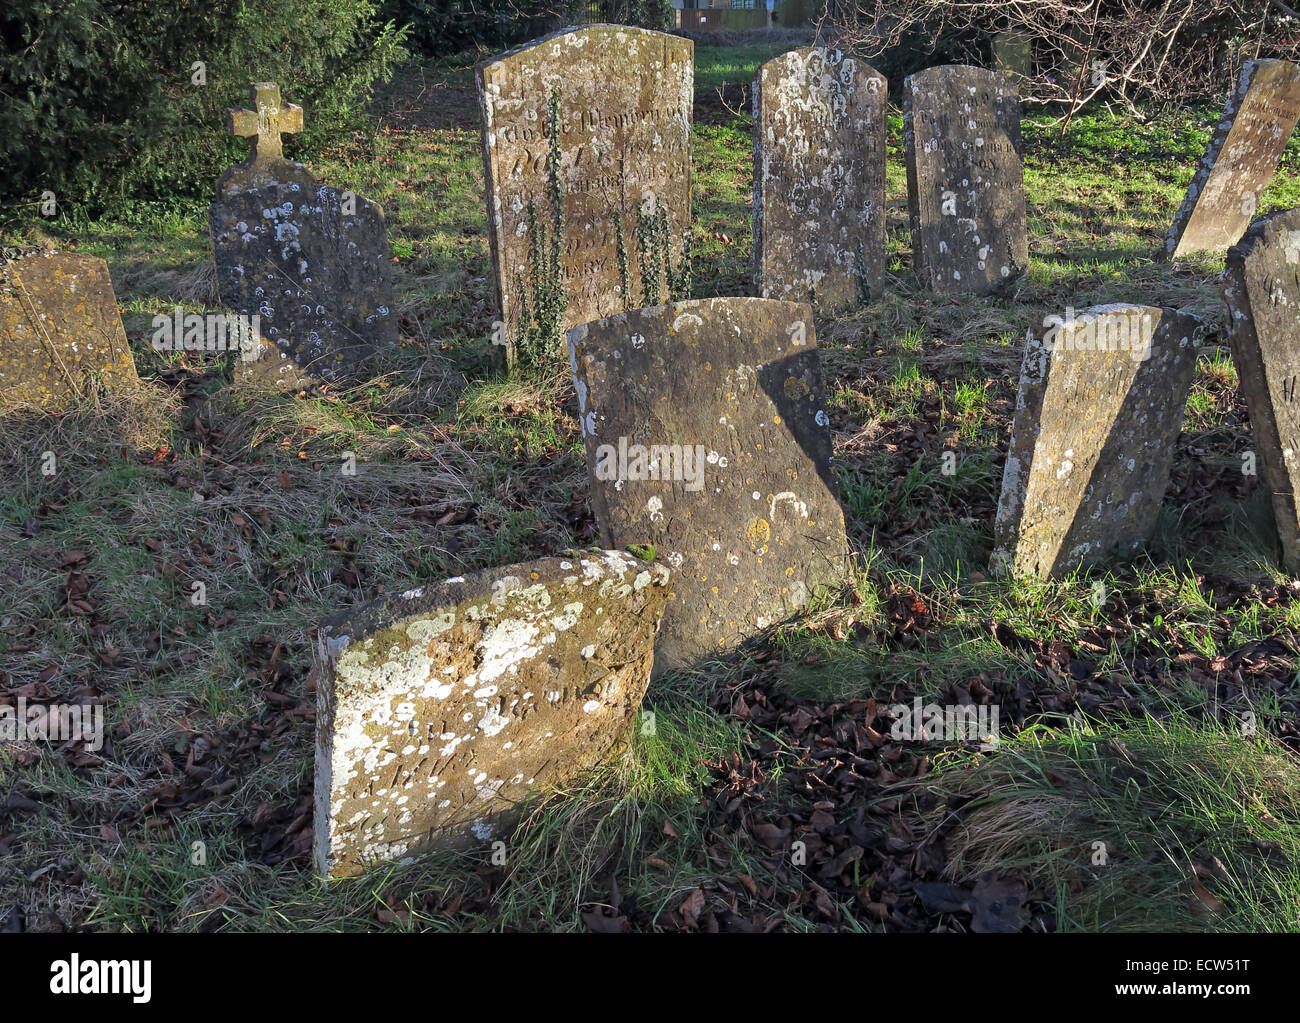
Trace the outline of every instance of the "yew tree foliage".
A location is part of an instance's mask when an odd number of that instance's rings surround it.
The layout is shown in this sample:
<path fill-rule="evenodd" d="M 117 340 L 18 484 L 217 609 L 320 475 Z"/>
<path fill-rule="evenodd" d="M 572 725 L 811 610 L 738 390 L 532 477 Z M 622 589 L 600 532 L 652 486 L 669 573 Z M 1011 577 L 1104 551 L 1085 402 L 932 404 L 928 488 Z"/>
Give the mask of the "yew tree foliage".
<path fill-rule="evenodd" d="M 120 197 L 209 196 L 217 173 L 247 152 L 247 142 L 226 135 L 225 108 L 247 105 L 250 81 L 278 80 L 284 100 L 304 106 L 307 132 L 285 141 L 288 154 L 304 154 L 364 123 L 364 107 L 376 82 L 388 76 L 404 55 L 404 30 L 375 19 L 375 0 L 79 0 L 4 0 L 0 13 L 0 167 L 0 192 L 8 202 L 34 202 L 42 191 L 53 190 L 62 204 L 95 209 Z M 205 64 L 206 85 L 193 84 L 193 63 Z"/>

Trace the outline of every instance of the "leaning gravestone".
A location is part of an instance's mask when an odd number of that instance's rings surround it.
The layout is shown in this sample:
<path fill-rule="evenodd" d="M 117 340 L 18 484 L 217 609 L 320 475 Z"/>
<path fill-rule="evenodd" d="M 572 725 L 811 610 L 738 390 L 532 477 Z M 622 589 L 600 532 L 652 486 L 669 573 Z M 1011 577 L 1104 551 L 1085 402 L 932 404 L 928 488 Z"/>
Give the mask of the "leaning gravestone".
<path fill-rule="evenodd" d="M 1046 319 L 1042 330 L 1031 331 L 1027 339 L 1016 408 L 995 525 L 994 571 L 1047 578 L 1067 573 L 1074 567 L 1132 555 L 1151 535 L 1168 484 L 1174 450 L 1195 365 L 1196 317 L 1169 309 L 1135 305 L 1103 305 Z"/>
<path fill-rule="evenodd" d="M 1300 66 L 1283 60 L 1265 60 L 1246 63 L 1170 229 L 1162 255 L 1170 259 L 1202 251 L 1221 252 L 1237 242 L 1253 218 L 1260 197 L 1276 171 L 1283 152 L 1300 117 Z"/>
<path fill-rule="evenodd" d="M 754 202 L 753 207 L 755 282 L 764 298 L 811 302 L 819 311 L 835 312 L 858 303 L 862 295 L 880 296 L 885 262 L 885 168 L 887 85 L 884 75 L 837 50 L 809 47 L 791 51 L 763 64 L 754 82 Z"/>
<path fill-rule="evenodd" d="M 226 171 L 218 180 L 218 201 L 211 206 L 209 216 L 219 292 L 225 305 L 256 320 L 258 341 L 239 363 L 243 375 L 291 388 L 317 381 L 335 382 L 357 377 L 378 348 L 396 344 L 397 330 L 384 217 L 380 207 L 360 196 L 321 185 L 302 165 L 284 159 L 280 134 L 302 131 L 302 108 L 282 103 L 275 83 L 258 83 L 252 89 L 254 109 L 230 110 L 228 127 L 235 135 L 254 138 L 253 152 L 247 161 Z"/>
<path fill-rule="evenodd" d="M 0 263 L 0 414 L 23 405 L 49 412 L 66 408 L 97 380 L 110 388 L 131 388 L 139 384 L 106 263 L 101 259 L 70 253 L 42 252 Z"/>
<path fill-rule="evenodd" d="M 648 541 L 674 566 L 673 590 L 656 651 L 656 671 L 727 653 L 766 627 L 794 616 L 818 586 L 834 584 L 842 575 L 846 550 L 845 526 L 830 466 L 832 451 L 811 311 L 807 305 L 751 297 L 680 302 L 624 313 L 570 329 L 568 335 L 596 519 L 604 541 L 611 546 Z"/>
<path fill-rule="evenodd" d="M 1270 488 L 1276 525 L 1281 542 L 1284 567 L 1292 573 L 1300 573 L 1300 525 L 1297 520 L 1297 485 L 1300 481 L 1300 374 L 1300 209 L 1290 209 L 1265 218 L 1252 225 L 1238 244 L 1228 250 L 1222 290 L 1228 312 L 1229 337 L 1265 480 Z"/>
<path fill-rule="evenodd" d="M 991 45 L 994 61 L 994 67 L 997 72 L 1004 75 L 1017 75 L 1030 78 L 1033 74 L 1032 37 L 1025 34 L 1011 31 L 999 33 L 993 36 Z"/>
<path fill-rule="evenodd" d="M 1020 275 L 1028 266 L 1027 222 L 1023 179 L 1020 100 L 1015 89 L 1002 76 L 983 69 L 960 65 L 931 68 L 908 77 L 904 84 L 904 127 L 914 269 L 937 292 L 987 294 Z"/>
<path fill-rule="evenodd" d="M 478 66 L 477 80 L 483 123 L 486 193 L 494 271 L 511 359 L 524 307 L 531 304 L 535 284 L 547 284 L 545 269 L 538 268 L 533 247 L 545 254 L 560 227 L 560 276 L 567 302 L 561 321 L 562 328 L 663 299 L 643 292 L 641 259 L 680 264 L 690 219 L 693 43 L 677 36 L 623 26 L 597 25 L 550 35 Z M 553 99 L 558 105 L 557 130 L 564 223 L 555 224 L 548 172 Z"/>
<path fill-rule="evenodd" d="M 669 573 L 666 566 L 621 552 L 592 549 L 447 580 L 326 619 L 319 630 L 314 859 L 323 876 L 349 876 L 380 860 L 410 859 L 430 851 L 505 837 L 518 807 L 533 791 L 566 783 L 606 758 L 628 734 L 649 681 L 655 635 L 665 603 Z"/>

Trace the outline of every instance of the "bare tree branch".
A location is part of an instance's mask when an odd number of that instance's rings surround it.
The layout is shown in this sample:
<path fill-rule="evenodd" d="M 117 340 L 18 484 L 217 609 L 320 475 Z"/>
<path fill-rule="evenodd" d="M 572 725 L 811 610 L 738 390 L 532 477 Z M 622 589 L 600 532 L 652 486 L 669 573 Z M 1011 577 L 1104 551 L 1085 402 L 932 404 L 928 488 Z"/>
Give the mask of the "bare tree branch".
<path fill-rule="evenodd" d="M 1135 100 L 1180 101 L 1219 94 L 1236 77 L 1244 61 L 1262 56 L 1300 60 L 1299 13 L 1282 0 L 827 0 L 819 29 L 824 37 L 871 60 L 888 51 L 895 68 L 901 52 L 916 70 L 939 58 L 989 65 L 989 39 L 998 32 L 1019 32 L 1031 38 L 1037 65 L 1034 75 L 1016 80 L 1026 104 L 1068 104 L 1065 123 L 1082 104 L 1094 99 L 1119 98 L 1131 109 Z"/>

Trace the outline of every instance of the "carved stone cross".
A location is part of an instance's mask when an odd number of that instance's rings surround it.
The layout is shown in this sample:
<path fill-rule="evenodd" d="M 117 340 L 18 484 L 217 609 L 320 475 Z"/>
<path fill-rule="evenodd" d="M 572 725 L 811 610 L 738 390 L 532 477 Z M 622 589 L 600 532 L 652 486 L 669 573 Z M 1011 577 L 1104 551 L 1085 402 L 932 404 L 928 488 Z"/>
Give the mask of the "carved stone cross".
<path fill-rule="evenodd" d="M 251 90 L 252 108 L 229 109 L 227 113 L 227 130 L 235 136 L 253 138 L 253 146 L 249 158 L 242 163 L 230 168 L 219 177 L 217 187 L 219 198 L 227 198 L 247 190 L 274 184 L 298 182 L 307 186 L 315 186 L 318 182 L 302 165 L 285 159 L 283 155 L 281 135 L 302 132 L 304 122 L 302 109 L 299 105 L 282 103 L 278 85 L 273 82 L 253 83 Z"/>
<path fill-rule="evenodd" d="M 281 134 L 297 133 L 303 131 L 303 112 L 300 106 L 293 104 L 281 105 L 280 89 L 276 83 L 255 83 L 252 87 L 252 97 L 255 109 L 228 109 L 228 130 L 238 137 L 254 137 L 254 158 L 267 160 L 282 158 Z"/>

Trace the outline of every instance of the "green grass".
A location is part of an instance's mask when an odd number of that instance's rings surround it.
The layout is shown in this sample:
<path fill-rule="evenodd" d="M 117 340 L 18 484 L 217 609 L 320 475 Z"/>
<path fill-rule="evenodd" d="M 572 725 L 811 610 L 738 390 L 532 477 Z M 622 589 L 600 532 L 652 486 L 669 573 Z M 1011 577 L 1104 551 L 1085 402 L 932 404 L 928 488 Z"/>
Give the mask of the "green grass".
<path fill-rule="evenodd" d="M 1279 746 L 1176 716 L 1160 723 L 1149 719 L 1126 726 L 1084 724 L 1065 730 L 1036 728 L 1000 745 L 996 758 L 955 757 L 915 791 L 960 807 L 945 839 L 953 855 L 949 870 L 954 877 L 975 877 L 986 870 L 1025 877 L 1054 908 L 1058 930 L 1114 933 L 1162 931 L 1293 932 L 1300 928 L 1300 829 L 1300 765 Z M 918 827 L 929 830 L 942 816 L 930 800 L 920 798 Z"/>

